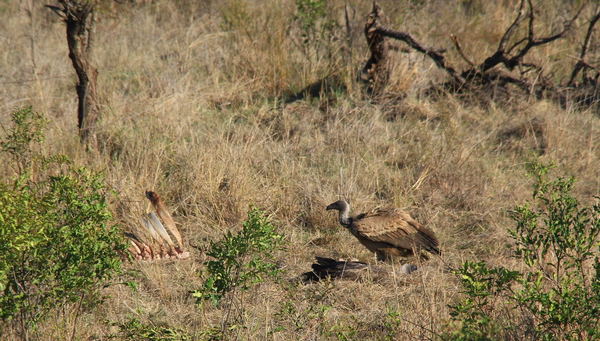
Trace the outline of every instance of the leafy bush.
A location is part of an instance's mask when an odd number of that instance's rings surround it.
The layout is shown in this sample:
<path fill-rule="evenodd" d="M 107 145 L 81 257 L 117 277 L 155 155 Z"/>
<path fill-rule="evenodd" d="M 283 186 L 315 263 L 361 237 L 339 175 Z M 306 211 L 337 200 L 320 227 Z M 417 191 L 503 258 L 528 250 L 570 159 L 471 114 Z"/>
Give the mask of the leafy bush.
<path fill-rule="evenodd" d="M 336 22 L 330 14 L 324 0 L 296 0 L 295 3 L 297 11 L 294 21 L 299 30 L 300 36 L 300 41 L 294 41 L 308 62 L 311 68 L 316 65 L 325 61 L 331 66 L 335 65 L 335 60 L 334 55 L 339 55 L 340 45 L 342 34 L 339 27 Z"/>
<path fill-rule="evenodd" d="M 510 315 L 513 308 L 511 304 L 505 305 L 512 292 L 511 287 L 520 277 L 520 272 L 510 271 L 501 266 L 490 270 L 484 262 L 477 263 L 466 261 L 456 273 L 460 275 L 460 280 L 462 287 L 462 293 L 467 296 L 456 305 L 450 306 L 452 310 L 450 314 L 455 322 L 452 326 L 454 330 L 444 335 L 444 339 L 451 340 L 494 340 L 501 330 L 499 323 L 492 316 Z"/>
<path fill-rule="evenodd" d="M 242 230 L 234 235 L 229 230 L 219 242 L 210 241 L 210 249 L 206 254 L 214 259 L 204 263 L 206 267 L 203 287 L 193 293 L 199 303 L 205 300 L 211 300 L 216 306 L 227 293 L 237 290 L 245 291 L 253 284 L 263 282 L 263 276 L 277 278 L 280 270 L 276 265 L 273 253 L 279 246 L 283 237 L 275 232 L 273 226 L 260 210 L 251 206 L 246 220 L 242 222 Z"/>
<path fill-rule="evenodd" d="M 41 115 L 33 113 L 30 108 L 14 110 L 13 119 L 14 127 L 1 145 L 2 152 L 10 154 L 18 167 L 19 173 L 8 183 L 0 182 L 0 317 L 5 321 L 12 321 L 18 333 L 25 339 L 36 323 L 55 307 L 58 312 L 64 305 L 75 304 L 76 315 L 81 308 L 96 304 L 100 301 L 99 290 L 114 275 L 119 272 L 121 263 L 118 253 L 127 248 L 116 226 L 106 226 L 111 218 L 106 201 L 107 190 L 102 176 L 71 164 L 66 157 L 56 156 L 45 158 L 33 152 L 31 142 L 43 140 Z"/>
<path fill-rule="evenodd" d="M 591 207 L 583 206 L 570 194 L 575 181 L 573 177 L 548 180 L 547 175 L 553 164 L 535 163 L 532 167 L 532 174 L 536 179 L 533 192 L 533 201 L 517 207 L 510 214 L 517 224 L 514 231 L 509 231 L 515 242 L 515 256 L 522 261 L 525 270 L 521 273 L 500 267 L 489 269 L 485 263 L 466 262 L 456 273 L 460 276 L 465 298 L 456 305 L 451 306 L 455 330 L 444 334 L 444 338 L 449 340 L 536 339 L 551 340 L 562 339 L 569 340 L 596 339 L 600 338 L 600 265 L 597 254 L 598 240 L 600 233 L 600 206 L 597 201 Z"/>

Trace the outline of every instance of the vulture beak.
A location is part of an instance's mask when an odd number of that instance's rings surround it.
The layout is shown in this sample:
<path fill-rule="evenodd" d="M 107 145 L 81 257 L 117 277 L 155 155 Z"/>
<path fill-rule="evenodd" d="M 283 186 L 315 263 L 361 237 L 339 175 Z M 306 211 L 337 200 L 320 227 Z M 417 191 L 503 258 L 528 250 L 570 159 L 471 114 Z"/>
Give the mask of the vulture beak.
<path fill-rule="evenodd" d="M 334 209 L 334 204 L 331 204 L 327 206 L 326 209 L 326 210 L 330 210 Z"/>

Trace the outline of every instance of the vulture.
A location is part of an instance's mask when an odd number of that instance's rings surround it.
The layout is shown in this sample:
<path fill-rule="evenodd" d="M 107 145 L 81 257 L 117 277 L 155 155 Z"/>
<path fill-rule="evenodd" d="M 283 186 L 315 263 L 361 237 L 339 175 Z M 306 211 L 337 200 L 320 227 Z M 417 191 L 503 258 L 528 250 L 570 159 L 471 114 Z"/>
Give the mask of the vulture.
<path fill-rule="evenodd" d="M 383 268 L 366 264 L 355 260 L 335 260 L 330 258 L 316 257 L 316 262 L 312 266 L 312 271 L 304 273 L 301 278 L 304 283 L 317 282 L 322 279 L 328 278 L 335 279 L 364 280 L 369 278 L 375 281 L 383 280 L 388 276 L 389 271 Z M 405 264 L 399 268 L 400 273 L 405 274 L 409 274 L 418 269 L 416 265 Z"/>
<path fill-rule="evenodd" d="M 375 253 L 377 260 L 386 261 L 403 257 L 407 257 L 420 254 L 420 250 L 425 250 L 434 254 L 440 255 L 439 242 L 432 231 L 414 220 L 405 212 L 396 208 L 378 209 L 353 217 L 349 217 L 350 206 L 346 201 L 340 200 L 327 206 L 326 210 L 339 210 L 339 223 L 351 232 L 366 248 Z"/>

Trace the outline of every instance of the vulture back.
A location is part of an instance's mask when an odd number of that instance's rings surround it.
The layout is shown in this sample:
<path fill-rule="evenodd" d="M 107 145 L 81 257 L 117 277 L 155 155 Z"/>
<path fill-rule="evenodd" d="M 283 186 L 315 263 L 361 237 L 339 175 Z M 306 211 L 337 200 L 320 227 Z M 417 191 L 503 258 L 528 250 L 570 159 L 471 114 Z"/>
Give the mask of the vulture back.
<path fill-rule="evenodd" d="M 408 250 L 415 248 L 422 248 L 430 252 L 437 254 L 441 254 L 438 248 L 439 242 L 432 231 L 414 220 L 406 212 L 393 208 L 388 209 L 378 209 L 365 213 L 359 215 L 353 219 L 352 223 L 349 227 L 350 232 L 354 235 L 368 248 L 374 252 L 378 249 L 383 249 L 391 247 L 395 247 Z"/>

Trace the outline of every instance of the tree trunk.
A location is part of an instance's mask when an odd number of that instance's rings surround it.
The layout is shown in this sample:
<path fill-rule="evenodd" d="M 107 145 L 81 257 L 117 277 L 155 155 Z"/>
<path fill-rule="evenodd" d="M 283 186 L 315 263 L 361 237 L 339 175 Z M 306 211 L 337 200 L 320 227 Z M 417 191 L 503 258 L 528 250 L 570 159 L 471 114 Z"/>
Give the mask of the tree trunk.
<path fill-rule="evenodd" d="M 388 43 L 382 35 L 376 31 L 380 20 L 387 20 L 378 4 L 374 1 L 372 13 L 367 18 L 365 26 L 365 34 L 371 54 L 370 58 L 367 62 L 362 71 L 362 80 L 368 83 L 367 94 L 375 96 L 379 94 L 388 82 L 391 66 L 388 57 L 389 48 Z"/>
<path fill-rule="evenodd" d="M 64 0 L 60 0 L 61 5 L 63 6 L 64 20 L 66 24 L 66 29 L 69 52 L 69 57 L 78 76 L 77 93 L 79 102 L 78 107 L 78 120 L 79 134 L 81 142 L 85 144 L 88 149 L 95 150 L 97 146 L 96 128 L 96 124 L 99 114 L 99 109 L 97 91 L 97 79 L 98 71 L 91 65 L 90 60 L 94 23 L 93 2 L 89 1 Z"/>

